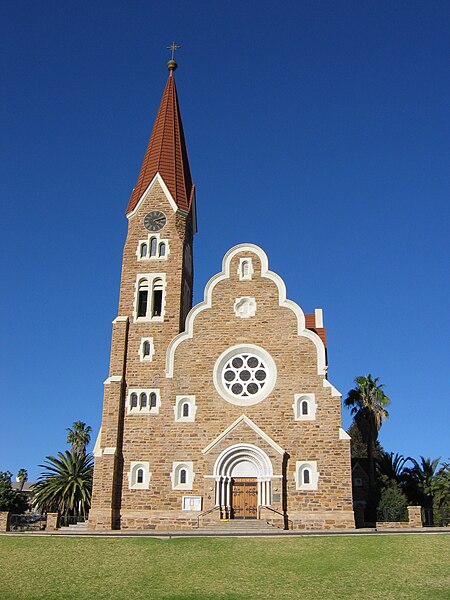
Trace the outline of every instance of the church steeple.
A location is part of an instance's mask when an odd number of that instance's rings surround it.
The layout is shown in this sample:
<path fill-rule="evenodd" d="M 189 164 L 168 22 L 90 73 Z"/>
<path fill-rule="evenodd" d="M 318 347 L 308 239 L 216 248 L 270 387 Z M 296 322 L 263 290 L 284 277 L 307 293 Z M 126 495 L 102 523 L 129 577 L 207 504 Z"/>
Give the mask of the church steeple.
<path fill-rule="evenodd" d="M 157 173 L 161 176 L 179 209 L 189 212 L 194 198 L 194 187 L 192 180 L 177 93 L 173 72 L 178 67 L 172 56 L 167 66 L 170 72 L 162 98 L 136 185 L 132 192 L 127 209 L 127 214 L 134 210 L 141 197 Z"/>

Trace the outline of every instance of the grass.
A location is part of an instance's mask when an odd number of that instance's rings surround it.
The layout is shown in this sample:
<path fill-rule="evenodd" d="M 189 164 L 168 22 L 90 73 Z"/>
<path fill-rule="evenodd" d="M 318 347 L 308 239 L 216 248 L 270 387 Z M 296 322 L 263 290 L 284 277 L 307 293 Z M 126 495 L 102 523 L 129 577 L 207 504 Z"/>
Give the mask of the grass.
<path fill-rule="evenodd" d="M 268 538 L 189 538 L 185 539 L 36 537 L 0 536 L 0 600 L 129 600 L 149 599 L 186 600 L 308 599 L 410 600 L 431 599 L 448 600 L 450 596 L 450 535 L 397 535 L 363 536 Z"/>

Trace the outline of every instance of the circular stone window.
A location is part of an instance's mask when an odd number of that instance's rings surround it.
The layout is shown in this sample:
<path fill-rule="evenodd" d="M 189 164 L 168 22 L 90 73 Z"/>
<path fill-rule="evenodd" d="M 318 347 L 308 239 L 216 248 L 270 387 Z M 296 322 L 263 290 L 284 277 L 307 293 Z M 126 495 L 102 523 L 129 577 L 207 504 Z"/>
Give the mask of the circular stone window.
<path fill-rule="evenodd" d="M 260 347 L 252 345 L 243 346 L 239 345 L 229 349 L 222 354 L 217 361 L 214 370 L 214 383 L 218 392 L 225 400 L 237 405 L 250 405 L 258 403 L 268 396 L 274 387 L 276 379 L 276 369 L 274 361 L 268 353 Z"/>

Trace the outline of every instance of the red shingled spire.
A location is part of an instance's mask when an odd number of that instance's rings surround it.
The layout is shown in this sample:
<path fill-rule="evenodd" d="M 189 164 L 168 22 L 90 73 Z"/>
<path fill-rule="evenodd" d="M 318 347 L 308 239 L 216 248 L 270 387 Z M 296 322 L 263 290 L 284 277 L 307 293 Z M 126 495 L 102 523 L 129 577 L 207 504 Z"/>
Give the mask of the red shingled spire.
<path fill-rule="evenodd" d="M 188 158 L 175 82 L 173 75 L 176 65 L 173 59 L 167 64 L 170 72 L 153 128 L 152 132 L 135 188 L 133 189 L 126 212 L 127 214 L 133 210 L 155 175 L 159 172 L 177 205 L 181 209 L 189 211 L 192 203 L 194 191 Z"/>

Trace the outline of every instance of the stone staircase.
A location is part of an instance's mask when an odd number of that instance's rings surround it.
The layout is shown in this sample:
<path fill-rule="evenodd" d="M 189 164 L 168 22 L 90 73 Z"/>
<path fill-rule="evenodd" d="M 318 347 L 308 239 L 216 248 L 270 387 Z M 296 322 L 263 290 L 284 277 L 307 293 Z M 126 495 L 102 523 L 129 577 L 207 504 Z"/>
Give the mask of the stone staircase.
<path fill-rule="evenodd" d="M 71 524 L 67 526 L 59 527 L 59 531 L 67 533 L 83 533 L 87 532 L 88 528 L 88 523 L 87 521 L 85 522 L 80 522 L 75 524 Z"/>
<path fill-rule="evenodd" d="M 215 535 L 263 535 L 279 533 L 284 530 L 277 526 L 265 520 L 249 519 L 233 519 L 226 521 L 217 521 L 201 524 L 199 529 L 193 530 L 196 534 Z"/>

